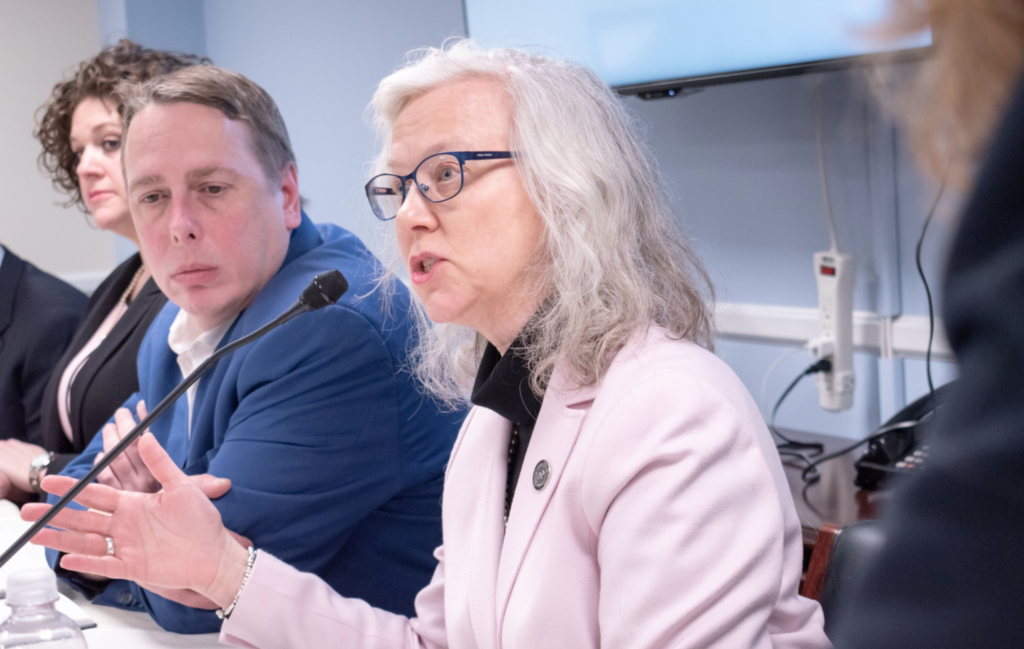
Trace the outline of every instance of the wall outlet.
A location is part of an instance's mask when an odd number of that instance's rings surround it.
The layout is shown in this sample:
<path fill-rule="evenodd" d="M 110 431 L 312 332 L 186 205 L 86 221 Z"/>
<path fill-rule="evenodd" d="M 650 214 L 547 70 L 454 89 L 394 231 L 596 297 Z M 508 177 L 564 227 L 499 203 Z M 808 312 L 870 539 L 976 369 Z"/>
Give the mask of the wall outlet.
<path fill-rule="evenodd" d="M 814 255 L 814 266 L 818 289 L 820 338 L 831 343 L 831 372 L 819 372 L 816 378 L 819 391 L 819 404 L 825 410 L 838 412 L 852 407 L 855 382 L 853 363 L 853 294 L 855 283 L 855 260 L 850 254 L 832 252 L 819 252 Z"/>

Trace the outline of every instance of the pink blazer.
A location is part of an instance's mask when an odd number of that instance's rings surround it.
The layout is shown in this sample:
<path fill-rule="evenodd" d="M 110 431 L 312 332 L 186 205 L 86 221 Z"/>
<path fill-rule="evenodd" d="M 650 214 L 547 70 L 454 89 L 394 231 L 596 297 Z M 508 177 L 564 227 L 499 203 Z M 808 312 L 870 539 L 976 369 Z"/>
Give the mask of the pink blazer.
<path fill-rule="evenodd" d="M 507 527 L 502 522 L 510 423 L 491 411 L 474 407 L 462 428 L 447 469 L 443 505 L 444 545 L 435 552 L 439 563 L 431 583 L 416 597 L 417 618 L 411 620 L 340 596 L 313 575 L 300 573 L 261 552 L 232 617 L 222 626 L 222 642 L 264 649 L 283 647 L 437 647 L 495 649 L 556 647 L 829 648 L 819 604 L 797 595 L 802 563 L 801 531 L 787 483 L 771 437 L 751 397 L 731 370 L 711 353 L 689 342 L 669 340 L 661 329 L 653 328 L 619 353 L 600 384 L 574 390 L 558 367 L 551 379 L 526 457 Z"/>

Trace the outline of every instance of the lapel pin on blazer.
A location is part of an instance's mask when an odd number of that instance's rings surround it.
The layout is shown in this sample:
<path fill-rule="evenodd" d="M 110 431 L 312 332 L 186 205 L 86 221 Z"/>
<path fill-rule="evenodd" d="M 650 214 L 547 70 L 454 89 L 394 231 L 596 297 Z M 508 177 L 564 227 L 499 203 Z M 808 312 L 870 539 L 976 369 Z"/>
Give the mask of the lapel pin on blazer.
<path fill-rule="evenodd" d="M 541 491 L 546 485 L 550 475 L 550 470 L 548 462 L 545 460 L 540 460 L 536 466 L 533 473 L 533 485 L 536 490 Z"/>

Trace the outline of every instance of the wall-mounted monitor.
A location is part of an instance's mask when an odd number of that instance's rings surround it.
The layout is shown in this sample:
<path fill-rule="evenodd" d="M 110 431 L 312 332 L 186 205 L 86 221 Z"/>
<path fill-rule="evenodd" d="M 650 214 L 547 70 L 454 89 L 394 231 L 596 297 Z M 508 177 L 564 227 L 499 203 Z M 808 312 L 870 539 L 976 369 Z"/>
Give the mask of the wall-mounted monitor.
<path fill-rule="evenodd" d="M 917 57 L 932 43 L 928 31 L 899 41 L 882 41 L 869 34 L 885 16 L 890 0 L 464 0 L 468 35 L 485 47 L 509 46 L 533 48 L 588 65 L 620 93 L 659 96 L 675 89 L 843 66 L 894 51 Z"/>

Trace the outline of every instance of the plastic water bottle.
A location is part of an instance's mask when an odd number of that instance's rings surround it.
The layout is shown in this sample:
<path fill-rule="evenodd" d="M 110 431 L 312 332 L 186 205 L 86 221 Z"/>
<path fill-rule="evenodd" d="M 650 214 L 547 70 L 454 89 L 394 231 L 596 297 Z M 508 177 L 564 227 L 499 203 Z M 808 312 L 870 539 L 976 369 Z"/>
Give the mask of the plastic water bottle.
<path fill-rule="evenodd" d="M 55 609 L 58 596 L 55 573 L 50 569 L 42 568 L 12 573 L 8 578 L 6 603 L 11 609 L 11 615 L 0 627 L 0 649 L 30 647 L 34 649 L 87 649 L 85 638 L 77 623 Z"/>

